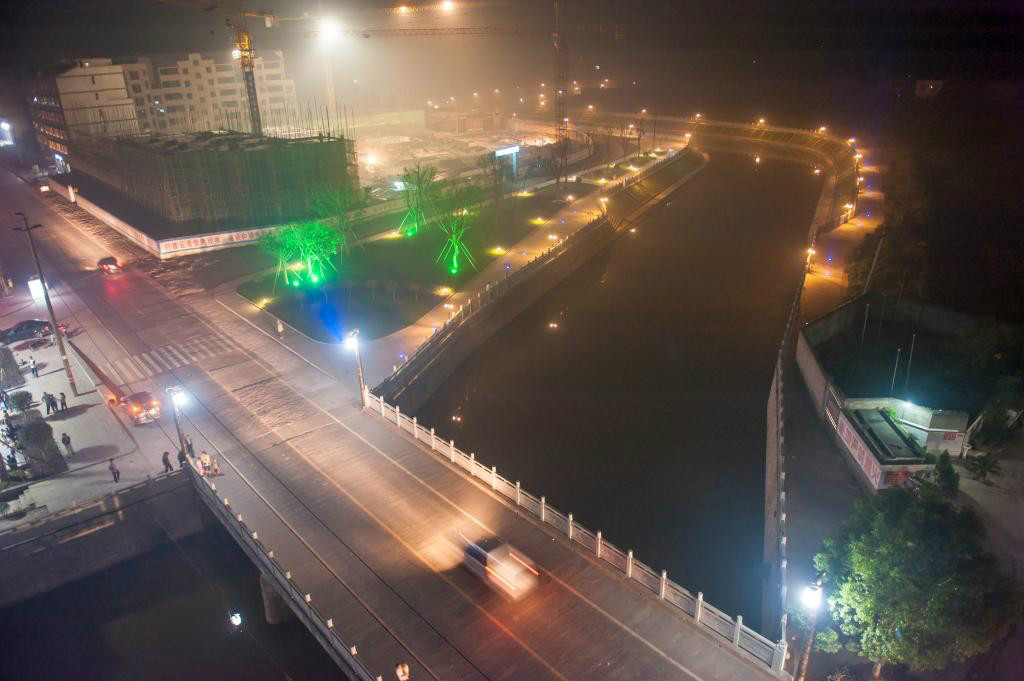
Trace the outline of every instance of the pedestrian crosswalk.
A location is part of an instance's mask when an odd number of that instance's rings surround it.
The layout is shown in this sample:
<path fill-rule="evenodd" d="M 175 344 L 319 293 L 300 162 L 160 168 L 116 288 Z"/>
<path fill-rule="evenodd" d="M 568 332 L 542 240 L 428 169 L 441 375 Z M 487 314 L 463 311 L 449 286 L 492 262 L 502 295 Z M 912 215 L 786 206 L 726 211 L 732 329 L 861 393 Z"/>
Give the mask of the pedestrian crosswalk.
<path fill-rule="evenodd" d="M 236 347 L 225 337 L 219 335 L 196 336 L 182 342 L 161 346 L 144 352 L 114 360 L 103 365 L 101 369 L 113 378 L 126 382 L 142 380 L 198 361 L 234 351 Z"/>

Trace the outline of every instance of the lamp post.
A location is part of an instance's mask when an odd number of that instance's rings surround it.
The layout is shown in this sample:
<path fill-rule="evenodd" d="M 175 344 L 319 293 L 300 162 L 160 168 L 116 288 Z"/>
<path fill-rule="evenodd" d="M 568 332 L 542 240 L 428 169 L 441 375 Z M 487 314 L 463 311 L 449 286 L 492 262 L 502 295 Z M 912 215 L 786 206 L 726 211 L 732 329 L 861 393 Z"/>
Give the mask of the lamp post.
<path fill-rule="evenodd" d="M 24 227 L 13 227 L 14 230 L 23 232 L 26 234 L 41 286 L 50 322 L 51 332 L 55 337 L 72 394 L 78 396 L 75 380 L 70 366 L 62 336 L 58 328 L 44 275 L 34 244 L 32 231 L 43 226 L 39 224 L 29 226 L 26 214 L 17 211 L 14 215 L 21 216 Z"/>
<path fill-rule="evenodd" d="M 814 638 L 818 613 L 822 600 L 824 572 L 818 574 L 815 584 L 806 586 L 801 596 L 803 606 L 808 612 L 810 617 L 809 628 L 801 658 L 798 672 L 795 681 L 805 681 L 806 674 Z"/>
<path fill-rule="evenodd" d="M 175 425 L 179 441 L 180 452 L 185 453 L 186 449 L 184 435 L 181 427 L 179 413 L 180 407 L 187 403 L 188 398 L 183 386 L 178 385 L 166 388 L 166 392 L 169 396 L 172 402 Z"/>
<path fill-rule="evenodd" d="M 345 342 L 345 347 L 353 351 L 355 355 L 357 370 L 360 399 L 361 406 L 365 408 L 366 404 L 366 393 L 363 368 L 361 360 L 358 337 L 359 333 L 359 329 L 354 329 L 346 335 Z"/>

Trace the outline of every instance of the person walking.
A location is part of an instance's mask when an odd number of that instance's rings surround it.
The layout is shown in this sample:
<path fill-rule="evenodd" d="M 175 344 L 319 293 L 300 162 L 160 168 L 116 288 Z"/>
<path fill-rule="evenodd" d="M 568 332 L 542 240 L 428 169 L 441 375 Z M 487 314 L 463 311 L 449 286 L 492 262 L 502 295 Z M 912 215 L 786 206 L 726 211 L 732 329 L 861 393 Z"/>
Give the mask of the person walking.
<path fill-rule="evenodd" d="M 38 369 L 34 356 L 30 356 L 30 367 L 31 373 L 34 378 L 39 378 Z"/>
<path fill-rule="evenodd" d="M 410 681 L 410 669 L 408 664 L 402 663 L 396 663 L 395 668 L 395 673 L 398 681 Z"/>
<path fill-rule="evenodd" d="M 209 454 L 204 450 L 203 450 L 200 456 L 200 465 L 202 473 L 205 476 L 209 475 L 210 471 L 211 462 L 211 458 Z"/>
<path fill-rule="evenodd" d="M 177 459 L 179 463 L 179 468 L 182 469 L 184 468 L 187 461 L 187 459 L 184 451 L 179 449 L 178 456 L 177 454 Z"/>
<path fill-rule="evenodd" d="M 168 473 L 173 471 L 173 467 L 170 461 L 170 456 L 168 451 L 164 451 L 162 457 L 162 461 L 164 468 L 164 473 Z"/>
<path fill-rule="evenodd" d="M 194 449 L 191 436 L 188 434 L 186 434 L 185 439 L 185 443 L 186 449 L 188 456 L 194 458 L 195 456 Z"/>
<path fill-rule="evenodd" d="M 66 394 L 61 391 L 59 400 L 60 402 L 60 411 L 67 411 L 67 405 Z"/>
<path fill-rule="evenodd" d="M 61 441 L 65 448 L 67 452 L 68 457 L 70 457 L 74 454 L 73 449 L 71 443 L 71 438 L 66 432 L 62 434 Z"/>
<path fill-rule="evenodd" d="M 220 469 L 218 460 L 216 458 L 212 458 L 212 474 L 214 478 L 220 476 Z"/>
<path fill-rule="evenodd" d="M 57 398 L 53 394 L 49 394 L 50 406 L 53 413 L 58 413 L 58 402 Z"/>
<path fill-rule="evenodd" d="M 9 409 L 8 398 L 8 393 L 4 390 L 0 388 L 0 406 L 5 410 Z"/>
<path fill-rule="evenodd" d="M 46 407 L 46 414 L 49 415 L 53 412 L 52 405 L 49 393 L 44 392 L 41 398 Z"/>
<path fill-rule="evenodd" d="M 109 461 L 108 469 L 111 473 L 115 483 L 119 483 L 121 473 L 115 463 L 113 457 Z"/>

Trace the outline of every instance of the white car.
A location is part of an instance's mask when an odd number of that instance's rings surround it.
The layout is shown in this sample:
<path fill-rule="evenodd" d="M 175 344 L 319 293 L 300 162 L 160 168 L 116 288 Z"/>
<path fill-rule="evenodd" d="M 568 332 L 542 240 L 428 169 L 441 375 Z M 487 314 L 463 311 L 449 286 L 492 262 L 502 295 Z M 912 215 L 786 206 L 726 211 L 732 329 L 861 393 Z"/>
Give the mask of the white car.
<path fill-rule="evenodd" d="M 515 600 L 522 598 L 537 586 L 539 579 L 539 572 L 534 563 L 509 544 L 494 540 L 475 542 L 457 532 L 463 546 L 462 564 L 469 570 L 494 589 Z"/>

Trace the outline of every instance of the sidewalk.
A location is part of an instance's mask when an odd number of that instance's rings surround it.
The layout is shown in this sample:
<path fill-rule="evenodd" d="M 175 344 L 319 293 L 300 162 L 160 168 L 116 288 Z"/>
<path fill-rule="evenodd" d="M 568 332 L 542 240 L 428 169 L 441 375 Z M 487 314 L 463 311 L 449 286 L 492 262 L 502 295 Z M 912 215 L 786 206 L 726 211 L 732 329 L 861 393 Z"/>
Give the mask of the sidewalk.
<path fill-rule="evenodd" d="M 161 453 L 166 450 L 171 452 L 173 465 L 177 467 L 172 415 L 166 408 L 161 422 L 134 427 L 110 409 L 73 352 L 68 352 L 79 393 L 78 397 L 72 394 L 55 344 L 36 350 L 29 349 L 30 342 L 24 341 L 9 345 L 17 361 L 27 363 L 22 368 L 26 383 L 12 392 L 29 391 L 37 403 L 34 407 L 52 428 L 54 437 L 70 468 L 65 472 L 43 479 L 11 484 L 8 490 L 25 489 L 20 497 L 12 502 L 7 513 L 14 512 L 21 517 L 0 520 L 0 530 L 16 526 L 38 517 L 106 494 L 117 488 L 133 484 L 162 472 Z M 19 286 L 14 296 L 0 300 L 0 328 L 5 328 L 21 320 L 46 317 L 45 306 L 29 297 L 24 286 Z M 40 399 L 44 391 L 59 397 L 61 392 L 66 394 L 68 409 L 48 416 Z M 121 473 L 119 484 L 115 484 L 107 465 L 112 457 Z M 62 433 L 70 435 L 73 454 L 69 456 L 61 441 Z M 39 378 L 32 377 L 27 362 L 31 356 L 37 361 Z"/>

